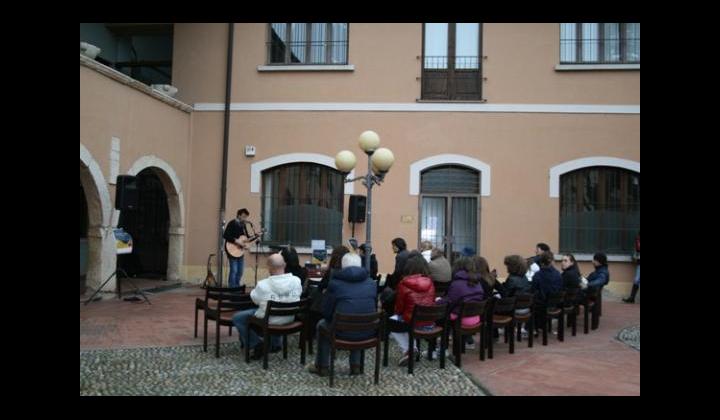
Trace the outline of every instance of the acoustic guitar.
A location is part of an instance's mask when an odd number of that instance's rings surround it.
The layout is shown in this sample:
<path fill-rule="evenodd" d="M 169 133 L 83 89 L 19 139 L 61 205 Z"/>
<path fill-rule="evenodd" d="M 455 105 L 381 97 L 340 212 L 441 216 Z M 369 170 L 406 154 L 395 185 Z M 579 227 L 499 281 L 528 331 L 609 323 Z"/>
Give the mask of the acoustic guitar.
<path fill-rule="evenodd" d="M 245 249 L 251 247 L 253 243 L 257 241 L 264 232 L 265 234 L 265 229 L 261 229 L 261 231 L 255 235 L 250 238 L 246 237 L 245 235 L 241 235 L 238 240 L 241 244 L 239 245 L 235 243 L 226 241 L 225 244 L 225 248 L 229 255 L 236 258 L 240 258 L 244 255 Z"/>

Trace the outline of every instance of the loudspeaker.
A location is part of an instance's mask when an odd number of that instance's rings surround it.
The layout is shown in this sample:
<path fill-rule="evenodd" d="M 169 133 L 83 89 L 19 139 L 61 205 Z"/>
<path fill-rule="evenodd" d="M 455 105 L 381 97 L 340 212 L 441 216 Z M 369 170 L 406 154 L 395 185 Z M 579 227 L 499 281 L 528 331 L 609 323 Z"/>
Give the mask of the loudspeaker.
<path fill-rule="evenodd" d="M 349 203 L 348 222 L 357 223 L 364 223 L 366 214 L 366 197 L 362 195 L 351 195 Z"/>
<path fill-rule="evenodd" d="M 117 175 L 115 203 L 115 208 L 122 211 L 136 209 L 138 205 L 138 194 L 137 177 L 129 175 Z"/>

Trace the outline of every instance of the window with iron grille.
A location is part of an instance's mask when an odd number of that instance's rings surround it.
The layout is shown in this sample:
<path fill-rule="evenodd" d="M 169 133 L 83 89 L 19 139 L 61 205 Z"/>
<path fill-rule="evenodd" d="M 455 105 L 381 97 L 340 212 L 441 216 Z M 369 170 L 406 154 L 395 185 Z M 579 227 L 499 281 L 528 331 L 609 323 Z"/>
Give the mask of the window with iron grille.
<path fill-rule="evenodd" d="M 423 171 L 421 175 L 421 193 L 429 193 L 433 194 L 442 193 L 456 193 L 479 194 L 480 190 L 480 180 L 478 171 L 470 168 L 456 165 L 442 165 Z"/>
<path fill-rule="evenodd" d="M 343 65 L 348 63 L 348 23 L 271 23 L 268 28 L 269 34 L 267 64 L 300 65 Z"/>
<path fill-rule="evenodd" d="M 560 64 L 640 64 L 640 23 L 560 23 Z"/>
<path fill-rule="evenodd" d="M 482 25 L 478 23 L 425 23 L 423 28 L 422 91 L 422 99 L 453 100 L 481 100 L 481 75 Z"/>
<path fill-rule="evenodd" d="M 294 163 L 263 170 L 262 224 L 267 231 L 264 237 L 265 242 L 271 244 L 290 244 L 294 246 L 310 246 L 313 239 L 325 240 L 327 245 L 333 246 L 342 244 L 342 234 L 344 191 L 344 178 L 340 172 L 327 166 L 310 163 Z"/>
<path fill-rule="evenodd" d="M 420 241 L 429 241 L 436 247 L 444 251 L 448 259 L 453 262 L 464 248 L 470 248 L 477 251 L 478 247 L 480 187 L 480 172 L 474 169 L 458 165 L 440 165 L 425 170 L 421 173 L 420 196 L 420 212 L 419 235 Z"/>
<path fill-rule="evenodd" d="M 562 175 L 560 179 L 560 251 L 564 253 L 593 253 L 601 251 L 606 253 L 631 255 L 634 249 L 634 239 L 640 228 L 640 174 L 624 169 L 612 167 L 591 167 L 581 169 Z"/>

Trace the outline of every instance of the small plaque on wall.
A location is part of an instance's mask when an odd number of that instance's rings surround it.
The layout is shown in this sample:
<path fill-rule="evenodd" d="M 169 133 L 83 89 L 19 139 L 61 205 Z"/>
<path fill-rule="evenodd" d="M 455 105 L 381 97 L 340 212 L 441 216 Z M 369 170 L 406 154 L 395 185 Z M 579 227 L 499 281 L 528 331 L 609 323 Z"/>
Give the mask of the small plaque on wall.
<path fill-rule="evenodd" d="M 415 219 L 414 216 L 410 215 L 402 215 L 401 218 L 401 223 L 408 224 L 409 224 L 413 223 Z"/>

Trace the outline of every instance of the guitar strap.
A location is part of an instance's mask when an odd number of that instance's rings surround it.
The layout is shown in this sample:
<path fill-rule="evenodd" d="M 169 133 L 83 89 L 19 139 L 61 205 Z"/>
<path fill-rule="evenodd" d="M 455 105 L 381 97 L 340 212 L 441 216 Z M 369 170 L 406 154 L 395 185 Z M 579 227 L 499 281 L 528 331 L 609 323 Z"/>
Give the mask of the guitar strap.
<path fill-rule="evenodd" d="M 238 236 L 233 239 L 237 240 L 240 236 L 245 235 L 247 238 L 247 230 L 245 226 L 245 222 L 240 221 L 237 217 L 233 221 L 239 228 L 239 232 Z"/>

